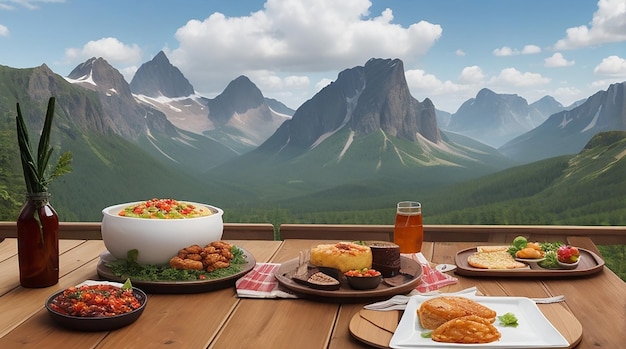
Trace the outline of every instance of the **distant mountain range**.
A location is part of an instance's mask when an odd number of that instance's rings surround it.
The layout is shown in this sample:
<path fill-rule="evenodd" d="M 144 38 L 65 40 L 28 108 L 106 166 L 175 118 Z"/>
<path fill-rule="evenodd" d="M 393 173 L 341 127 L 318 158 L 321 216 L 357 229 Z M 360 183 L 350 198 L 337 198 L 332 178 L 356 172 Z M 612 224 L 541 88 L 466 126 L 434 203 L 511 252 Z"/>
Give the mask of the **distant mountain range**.
<path fill-rule="evenodd" d="M 525 99 L 517 95 L 509 94 L 498 94 L 485 88 L 478 92 L 477 96 L 463 103 L 456 113 L 452 114 L 449 122 L 444 128 L 450 131 L 462 133 L 494 147 L 498 147 L 515 137 L 531 130 L 538 126 L 546 120 L 548 116 L 565 109 L 560 103 L 550 96 L 546 96 L 536 102 L 529 105 Z"/>
<path fill-rule="evenodd" d="M 0 111 L 5 115 L 13 115 L 16 100 L 22 103 L 30 127 L 36 131 L 41 125 L 40 114 L 49 96 L 57 96 L 57 114 L 56 128 L 58 147 L 73 151 L 74 171 L 54 187 L 69 220 L 94 216 L 89 206 L 101 207 L 121 201 L 162 195 L 226 205 L 239 205 L 248 201 L 287 202 L 318 195 L 329 198 L 338 195 L 328 206 L 346 204 L 356 197 L 368 197 L 360 205 L 396 200 L 398 196 L 418 197 L 425 188 L 431 189 L 476 178 L 520 164 L 560 155 L 579 153 L 596 132 L 625 129 L 624 83 L 612 85 L 576 106 L 565 107 L 549 96 L 529 105 L 523 98 L 483 89 L 452 115 L 437 109 L 428 98 L 421 102 L 412 97 L 405 80 L 403 62 L 397 59 L 371 59 L 364 64 L 340 72 L 335 80 L 294 111 L 278 101 L 268 98 L 245 76 L 236 77 L 217 97 L 209 98 L 199 95 L 180 71 L 171 64 L 162 51 L 140 67 L 130 84 L 102 58 L 92 58 L 79 65 L 64 79 L 44 65 L 26 70 L 0 66 L 0 89 L 6 97 L 0 100 Z M 10 186 L 5 197 L 18 197 L 21 193 L 5 178 L 22 175 L 9 121 L 0 127 L 0 142 L 7 145 L 9 175 L 0 171 L 0 191 Z"/>
<path fill-rule="evenodd" d="M 611 84 L 606 91 L 600 91 L 588 98 L 586 102 L 570 110 L 566 110 L 553 114 L 543 123 L 537 127 L 511 140 L 498 149 L 509 157 L 525 163 L 565 154 L 576 154 L 586 145 L 593 136 L 600 132 L 619 130 L 626 130 L 626 83 Z"/>

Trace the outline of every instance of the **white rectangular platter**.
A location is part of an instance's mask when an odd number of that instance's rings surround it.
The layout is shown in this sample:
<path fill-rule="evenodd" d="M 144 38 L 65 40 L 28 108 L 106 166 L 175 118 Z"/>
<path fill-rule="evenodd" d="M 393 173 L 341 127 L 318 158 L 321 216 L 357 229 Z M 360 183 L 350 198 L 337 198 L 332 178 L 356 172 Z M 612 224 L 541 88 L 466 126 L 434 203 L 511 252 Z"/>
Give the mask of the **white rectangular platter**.
<path fill-rule="evenodd" d="M 446 343 L 437 342 L 429 338 L 422 337 L 422 333 L 431 331 L 421 328 L 418 319 L 417 310 L 424 301 L 433 297 L 417 295 L 410 298 L 403 315 L 390 343 L 390 347 L 395 349 L 412 348 L 536 348 L 567 348 L 570 344 L 545 317 L 533 301 L 524 297 L 494 297 L 467 295 L 462 295 L 494 310 L 500 316 L 510 312 L 517 317 L 519 326 L 515 327 L 504 327 L 497 318 L 494 325 L 501 334 L 501 340 L 484 344 L 468 344 Z"/>

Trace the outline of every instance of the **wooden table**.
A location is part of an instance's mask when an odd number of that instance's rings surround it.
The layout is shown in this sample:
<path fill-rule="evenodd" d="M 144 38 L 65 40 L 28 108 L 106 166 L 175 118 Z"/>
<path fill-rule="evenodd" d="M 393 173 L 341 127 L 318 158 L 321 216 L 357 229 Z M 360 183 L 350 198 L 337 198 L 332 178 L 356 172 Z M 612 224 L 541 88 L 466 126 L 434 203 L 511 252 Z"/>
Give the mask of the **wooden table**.
<path fill-rule="evenodd" d="M 0 348 L 250 348 L 367 348 L 368 346 L 352 337 L 348 329 L 351 318 L 360 311 L 363 304 L 341 304 L 323 303 L 300 299 L 238 299 L 233 288 L 206 293 L 183 295 L 150 294 L 147 308 L 141 318 L 130 326 L 111 332 L 72 332 L 56 326 L 50 319 L 43 305 L 46 298 L 57 290 L 97 277 L 96 268 L 99 254 L 106 249 L 101 240 L 61 240 L 60 279 L 57 285 L 40 289 L 26 289 L 19 286 L 15 239 L 7 239 L 0 244 L 0 344 Z M 458 276 L 459 282 L 442 290 L 451 292 L 474 286 L 485 295 L 497 296 L 501 295 L 539 297 L 563 294 L 567 298 L 564 303 L 549 305 L 553 307 L 564 307 L 576 317 L 583 327 L 583 336 L 576 348 L 621 348 L 626 342 L 626 284 L 607 268 L 599 273 L 585 277 L 561 279 L 519 280 L 500 278 L 473 278 Z M 259 262 L 282 262 L 296 257 L 299 251 L 325 241 L 295 239 L 282 241 L 237 240 L 232 242 L 251 252 Z M 452 263 L 457 250 L 474 246 L 476 243 L 426 242 L 423 248 L 424 255 L 436 263 Z"/>

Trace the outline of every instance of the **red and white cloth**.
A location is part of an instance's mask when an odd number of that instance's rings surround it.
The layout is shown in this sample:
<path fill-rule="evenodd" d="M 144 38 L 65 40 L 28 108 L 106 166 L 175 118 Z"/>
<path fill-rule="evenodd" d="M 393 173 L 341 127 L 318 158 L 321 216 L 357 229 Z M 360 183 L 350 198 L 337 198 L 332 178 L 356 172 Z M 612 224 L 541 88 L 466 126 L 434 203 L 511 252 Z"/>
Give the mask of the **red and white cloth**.
<path fill-rule="evenodd" d="M 238 297 L 247 298 L 297 298 L 296 296 L 281 289 L 278 281 L 275 276 L 281 265 L 277 263 L 257 263 L 251 271 L 241 278 L 237 280 L 235 284 Z"/>
<path fill-rule="evenodd" d="M 410 258 L 421 264 L 422 272 L 421 280 L 416 289 L 417 292 L 422 293 L 431 292 L 439 289 L 439 288 L 457 283 L 458 279 L 442 272 L 431 266 L 431 265 L 421 252 L 417 253 L 411 254 L 403 254 L 403 256 Z"/>
<path fill-rule="evenodd" d="M 257 263 L 251 271 L 241 278 L 237 280 L 235 284 L 238 297 L 245 298 L 297 298 L 297 296 L 281 288 L 279 283 L 275 276 L 281 265 L 277 263 Z M 435 291 L 442 287 L 457 283 L 458 279 L 442 272 L 431 266 L 422 253 L 416 253 L 414 254 L 403 254 L 403 256 L 410 258 L 420 263 L 422 270 L 422 274 L 420 282 L 416 288 L 411 294 L 420 293 L 425 293 Z"/>

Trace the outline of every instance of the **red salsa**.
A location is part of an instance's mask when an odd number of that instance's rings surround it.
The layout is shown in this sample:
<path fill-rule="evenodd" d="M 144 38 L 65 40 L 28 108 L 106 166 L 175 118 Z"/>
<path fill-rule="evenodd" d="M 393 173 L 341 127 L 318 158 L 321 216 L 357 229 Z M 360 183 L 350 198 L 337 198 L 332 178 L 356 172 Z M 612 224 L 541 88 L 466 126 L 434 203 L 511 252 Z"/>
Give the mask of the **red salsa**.
<path fill-rule="evenodd" d="M 132 289 L 123 289 L 116 286 L 105 284 L 98 284 L 96 285 L 86 285 L 75 287 L 70 287 L 51 301 L 50 308 L 62 314 L 80 317 L 106 317 L 128 313 L 140 307 L 140 302 L 134 295 Z"/>
<path fill-rule="evenodd" d="M 351 277 L 376 277 L 382 274 L 380 272 L 373 269 L 365 268 L 362 269 L 358 269 L 350 270 L 344 273 L 344 275 Z"/>

